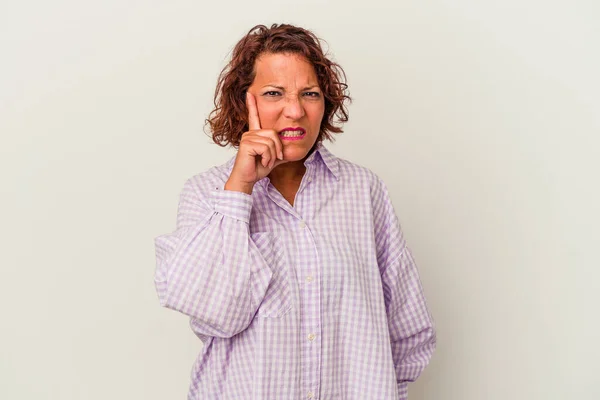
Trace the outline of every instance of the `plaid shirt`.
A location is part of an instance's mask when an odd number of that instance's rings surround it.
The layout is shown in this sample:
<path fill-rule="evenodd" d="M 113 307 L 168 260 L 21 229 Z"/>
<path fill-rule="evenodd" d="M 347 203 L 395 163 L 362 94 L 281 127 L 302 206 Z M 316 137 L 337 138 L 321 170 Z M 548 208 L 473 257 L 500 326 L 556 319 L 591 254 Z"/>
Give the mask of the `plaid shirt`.
<path fill-rule="evenodd" d="M 160 304 L 189 316 L 191 329 L 205 344 L 193 367 L 188 399 L 224 399 L 289 400 L 293 399 L 394 400 L 407 398 L 407 382 L 415 380 L 427 365 L 435 348 L 436 339 L 432 318 L 427 308 L 417 269 L 405 241 L 386 187 L 379 177 L 368 169 L 336 157 L 321 143 L 305 161 L 306 170 L 292 207 L 272 185 L 267 177 L 256 183 L 252 195 L 223 189 L 233 167 L 235 156 L 226 163 L 194 176 L 185 183 L 179 202 L 176 231 L 155 238 L 157 264 L 155 282 Z"/>

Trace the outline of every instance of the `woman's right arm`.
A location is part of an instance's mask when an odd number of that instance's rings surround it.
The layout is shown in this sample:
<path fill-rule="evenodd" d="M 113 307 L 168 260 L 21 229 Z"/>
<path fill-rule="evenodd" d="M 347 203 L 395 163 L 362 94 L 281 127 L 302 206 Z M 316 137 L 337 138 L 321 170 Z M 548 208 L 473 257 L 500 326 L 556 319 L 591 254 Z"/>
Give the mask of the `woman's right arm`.
<path fill-rule="evenodd" d="M 180 197 L 177 219 L 177 228 L 173 233 L 159 236 L 155 240 L 157 266 L 155 276 L 155 285 L 161 305 L 193 317 L 198 334 L 215 337 L 230 337 L 244 330 L 251 322 L 267 290 L 272 274 L 267 262 L 260 253 L 249 235 L 249 219 L 252 206 L 252 196 L 245 193 L 214 188 L 203 190 L 191 179 L 186 182 Z"/>
<path fill-rule="evenodd" d="M 283 147 L 277 133 L 271 129 L 261 129 L 255 98 L 248 92 L 247 100 L 249 131 L 243 134 L 231 174 L 224 184 L 207 175 L 199 178 L 197 183 L 193 178 L 186 182 L 180 197 L 176 230 L 171 234 L 159 236 L 155 239 L 157 264 L 155 283 L 161 305 L 181 312 L 192 317 L 194 332 L 200 337 L 230 337 L 242 331 L 248 327 L 265 295 L 272 276 L 268 261 L 264 259 L 249 234 L 249 223 L 252 206 L 252 191 L 255 183 L 266 176 L 277 166 L 286 162 L 283 158 Z"/>

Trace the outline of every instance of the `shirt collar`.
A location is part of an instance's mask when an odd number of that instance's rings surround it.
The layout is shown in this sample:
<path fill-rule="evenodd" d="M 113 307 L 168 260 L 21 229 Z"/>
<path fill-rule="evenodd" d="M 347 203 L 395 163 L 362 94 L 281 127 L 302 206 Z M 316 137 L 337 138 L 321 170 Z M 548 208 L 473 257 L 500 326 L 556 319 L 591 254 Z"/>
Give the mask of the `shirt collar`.
<path fill-rule="evenodd" d="M 326 148 L 322 142 L 320 142 L 316 145 L 315 149 L 308 158 L 304 162 L 305 166 L 316 162 L 320 159 L 333 175 L 337 179 L 335 180 L 340 180 L 339 173 L 339 162 L 338 158 L 334 155 Z"/>
<path fill-rule="evenodd" d="M 305 161 L 304 164 L 306 166 L 320 162 L 322 162 L 335 178 L 336 180 L 340 180 L 339 171 L 339 159 L 328 150 L 322 142 L 320 142 L 315 145 L 315 149 Z M 236 158 L 235 154 L 226 164 L 228 175 L 230 174 L 233 168 Z M 261 181 L 265 180 L 264 177 Z"/>

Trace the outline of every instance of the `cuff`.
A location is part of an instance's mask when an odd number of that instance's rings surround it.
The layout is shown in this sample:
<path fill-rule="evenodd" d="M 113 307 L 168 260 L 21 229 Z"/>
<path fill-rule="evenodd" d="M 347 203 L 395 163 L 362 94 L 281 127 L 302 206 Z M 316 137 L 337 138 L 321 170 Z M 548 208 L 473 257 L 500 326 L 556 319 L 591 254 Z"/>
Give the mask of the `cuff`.
<path fill-rule="evenodd" d="M 224 215 L 244 222 L 249 223 L 250 215 L 253 203 L 252 196 L 243 192 L 224 190 L 221 188 L 215 188 L 211 193 L 211 201 L 213 208 L 216 212 Z"/>

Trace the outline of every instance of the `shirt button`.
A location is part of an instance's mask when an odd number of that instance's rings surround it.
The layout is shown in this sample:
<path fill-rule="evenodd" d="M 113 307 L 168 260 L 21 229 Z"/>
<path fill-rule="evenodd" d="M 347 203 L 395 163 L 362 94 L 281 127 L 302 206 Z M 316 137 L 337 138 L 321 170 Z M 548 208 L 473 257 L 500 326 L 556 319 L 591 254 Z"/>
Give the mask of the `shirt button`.
<path fill-rule="evenodd" d="M 300 224 L 299 223 L 300 228 L 304 229 L 306 227 L 306 223 L 303 221 L 301 221 Z"/>
<path fill-rule="evenodd" d="M 313 399 L 314 397 L 313 391 L 312 393 L 310 390 L 307 394 L 307 396 L 309 399 Z"/>
<path fill-rule="evenodd" d="M 313 276 L 310 275 L 306 277 L 306 281 L 308 282 L 312 282 L 313 280 Z"/>
<path fill-rule="evenodd" d="M 315 334 L 311 333 L 308 336 L 308 340 L 311 341 L 313 341 L 315 338 Z"/>

